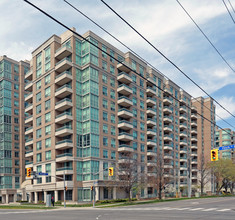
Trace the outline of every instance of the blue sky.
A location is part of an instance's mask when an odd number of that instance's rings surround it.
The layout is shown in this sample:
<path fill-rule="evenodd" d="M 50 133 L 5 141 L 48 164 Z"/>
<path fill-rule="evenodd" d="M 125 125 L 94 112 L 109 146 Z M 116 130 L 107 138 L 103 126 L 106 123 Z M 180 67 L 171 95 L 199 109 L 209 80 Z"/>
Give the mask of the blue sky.
<path fill-rule="evenodd" d="M 150 0 L 146 1 L 134 0 L 124 1 L 106 0 L 112 7 L 126 19 L 169 58 L 212 96 L 231 112 L 235 115 L 235 74 L 222 60 L 198 30 L 179 5 L 175 0 L 161 0 L 163 1 Z M 42 43 L 53 34 L 59 35 L 66 30 L 61 27 L 27 4 L 22 0 L 0 0 L 0 7 L 1 11 L 0 18 L 0 54 L 19 60 L 30 59 L 31 53 L 38 45 Z M 130 47 L 181 87 L 194 97 L 201 96 L 205 96 L 205 94 L 189 81 L 126 25 L 98 0 L 67 0 L 93 19 Z M 191 15 L 230 64 L 235 69 L 235 26 L 221 0 L 180 0 L 181 3 Z M 62 0 L 31 0 L 31 2 L 37 5 L 70 27 L 75 27 L 80 34 L 84 34 L 87 30 L 91 30 L 121 50 L 126 52 L 127 50 L 81 15 L 76 12 Z M 217 114 L 235 126 L 235 119 L 219 107 L 217 107 Z M 230 127 L 226 123 L 222 122 L 218 119 L 217 124 L 223 127 Z M 235 6 L 235 0 L 230 0 L 231 3 Z M 235 19 L 235 14 L 231 11 Z"/>

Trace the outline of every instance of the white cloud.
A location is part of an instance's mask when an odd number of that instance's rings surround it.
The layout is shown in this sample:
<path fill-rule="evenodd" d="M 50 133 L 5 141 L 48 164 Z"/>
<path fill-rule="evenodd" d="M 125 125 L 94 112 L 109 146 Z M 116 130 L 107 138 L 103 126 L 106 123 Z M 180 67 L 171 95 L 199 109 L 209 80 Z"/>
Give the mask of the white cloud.
<path fill-rule="evenodd" d="M 235 97 L 228 97 L 224 96 L 217 100 L 221 105 L 227 109 L 233 114 L 235 114 Z M 231 116 L 230 114 L 223 109 L 218 105 L 216 105 L 216 112 L 221 118 L 226 119 L 230 118 Z M 220 118 L 216 117 L 216 120 L 218 121 L 222 120 Z"/>

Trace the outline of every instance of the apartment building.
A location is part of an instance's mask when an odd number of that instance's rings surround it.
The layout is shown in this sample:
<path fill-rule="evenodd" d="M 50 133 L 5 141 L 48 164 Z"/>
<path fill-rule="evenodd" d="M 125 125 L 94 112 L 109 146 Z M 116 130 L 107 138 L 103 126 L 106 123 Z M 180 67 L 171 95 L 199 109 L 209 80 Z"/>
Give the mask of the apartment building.
<path fill-rule="evenodd" d="M 226 146 L 235 144 L 235 132 L 228 128 L 224 128 L 223 130 L 216 127 L 216 132 L 215 147 L 218 148 L 222 146 Z M 219 151 L 219 158 L 232 159 L 234 159 L 234 149 L 231 149 L 227 150 Z"/>
<path fill-rule="evenodd" d="M 24 99 L 25 91 L 24 93 L 25 75 L 29 69 L 29 63 L 26 61 L 22 61 L 18 62 L 5 56 L 0 56 L 0 127 L 0 197 L 2 202 L 5 203 L 12 202 L 17 200 L 17 190 L 24 179 L 24 152 L 23 148 L 24 142 Z"/>
<path fill-rule="evenodd" d="M 211 162 L 211 149 L 213 149 L 215 145 L 215 134 L 216 130 L 215 121 L 215 106 L 213 100 L 209 98 L 198 97 L 198 98 L 192 100 L 192 105 L 196 108 L 198 113 L 199 113 L 197 120 L 197 142 L 198 164 L 198 171 L 203 170 L 207 163 Z M 206 186 L 205 191 L 209 193 L 214 191 L 213 180 L 210 179 L 208 184 Z M 198 178 L 200 178 L 200 175 L 198 175 Z M 200 117 L 200 115 L 202 116 L 204 117 Z M 207 178 L 211 178 L 213 177 L 209 177 Z"/>

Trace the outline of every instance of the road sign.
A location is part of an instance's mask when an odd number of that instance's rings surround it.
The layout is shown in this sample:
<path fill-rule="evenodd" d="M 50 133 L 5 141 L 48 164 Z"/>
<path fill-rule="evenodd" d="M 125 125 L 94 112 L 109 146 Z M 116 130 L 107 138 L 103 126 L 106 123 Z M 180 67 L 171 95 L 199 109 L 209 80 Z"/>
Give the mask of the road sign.
<path fill-rule="evenodd" d="M 235 145 L 227 145 L 229 146 L 225 146 L 219 147 L 219 150 L 227 150 L 235 148 Z"/>
<path fill-rule="evenodd" d="M 37 174 L 40 175 L 48 176 L 48 173 L 44 173 L 40 172 Z"/>

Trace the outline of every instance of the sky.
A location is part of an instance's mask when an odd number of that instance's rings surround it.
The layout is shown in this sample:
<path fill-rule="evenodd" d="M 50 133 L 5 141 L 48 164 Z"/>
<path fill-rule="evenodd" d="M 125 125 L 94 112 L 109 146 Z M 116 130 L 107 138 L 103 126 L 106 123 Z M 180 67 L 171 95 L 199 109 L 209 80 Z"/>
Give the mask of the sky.
<path fill-rule="evenodd" d="M 148 0 L 144 1 L 138 0 L 105 0 L 108 4 L 140 32 L 147 39 L 182 70 L 223 106 L 235 116 L 235 72 L 230 69 L 199 31 L 180 6 L 176 0 Z M 46 40 L 53 34 L 59 35 L 66 31 L 66 30 L 22 0 L 0 0 L 0 55 L 6 55 L 12 59 L 19 60 L 31 59 L 31 52 Z M 177 84 L 184 90 L 194 97 L 202 96 L 207 97 L 204 93 L 177 70 L 164 58 L 125 24 L 99 0 L 66 0 L 68 1 L 111 33 Z M 235 26 L 224 5 L 222 0 L 180 0 L 180 2 L 231 66 L 235 70 Z M 29 0 L 34 4 L 41 8 L 69 27 L 75 27 L 78 33 L 82 34 L 89 30 L 95 33 L 124 52 L 129 51 L 113 39 L 72 8 L 62 0 Z M 235 118 L 216 105 L 216 114 L 234 126 L 232 127 L 218 118 L 216 123 L 223 128 L 229 127 L 235 130 Z M 235 9 L 235 0 L 230 0 L 231 3 Z M 230 11 L 235 20 L 235 14 L 230 7 Z M 229 8 L 228 0 L 226 2 Z"/>

